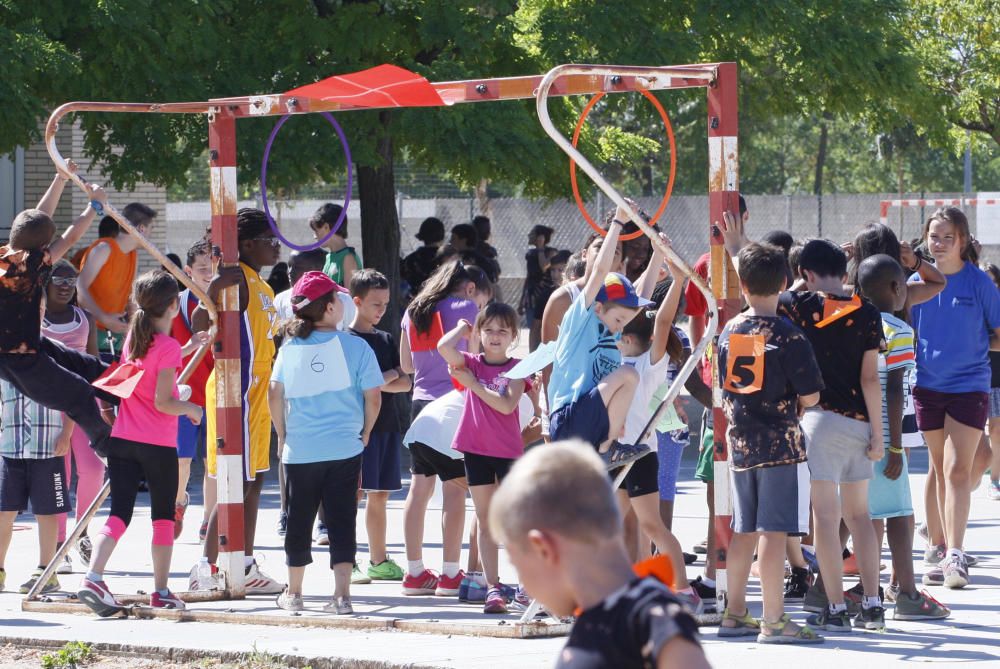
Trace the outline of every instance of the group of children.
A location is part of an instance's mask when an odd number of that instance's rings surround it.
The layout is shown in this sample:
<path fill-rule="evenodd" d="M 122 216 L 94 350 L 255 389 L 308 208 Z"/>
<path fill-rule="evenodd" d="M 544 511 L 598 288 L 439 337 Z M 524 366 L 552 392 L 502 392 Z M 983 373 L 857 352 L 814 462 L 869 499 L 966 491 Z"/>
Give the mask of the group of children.
<path fill-rule="evenodd" d="M 493 299 L 493 283 L 483 270 L 455 258 L 439 265 L 404 311 L 399 341 L 378 327 L 389 306 L 391 283 L 346 245 L 346 225 L 329 235 L 342 211 L 329 204 L 309 224 L 330 249 L 292 258 L 292 288 L 277 297 L 259 272 L 278 261 L 279 244 L 263 211 L 242 208 L 237 215 L 239 266 L 218 268 L 207 240 L 192 245 L 183 269 L 215 301 L 226 287 L 239 286 L 246 587 L 248 594 L 276 594 L 279 608 L 299 612 L 318 511 L 335 582 L 327 612 L 352 614 L 351 584 L 399 579 L 404 595 L 458 596 L 496 614 L 536 596 L 556 615 L 577 614 L 577 627 L 563 656 L 641 658 L 655 664 L 665 648 L 703 662 L 690 615 L 703 612 L 702 581 L 688 582 L 684 554 L 669 526 L 687 420 L 672 407 L 652 426 L 667 387 L 691 352 L 687 337 L 675 325 L 684 292 L 684 274 L 659 253 L 670 242 L 663 234 L 637 267 L 622 263 L 621 232 L 640 211 L 617 210 L 583 250 L 584 273 L 552 293 L 544 313 L 560 311 L 555 331 L 542 322 L 540 337 L 550 342 L 522 362 L 510 356 L 521 326 L 516 309 Z M 907 397 L 930 450 L 937 504 L 927 532 L 942 543 L 938 581 L 953 589 L 968 584 L 969 559 L 962 546 L 976 453 L 991 406 L 989 357 L 1000 323 L 998 288 L 967 257 L 971 238 L 962 211 L 948 207 L 932 216 L 923 235 L 935 265 L 879 228 L 868 229 L 852 246 L 852 286 L 845 286 L 849 254 L 828 240 L 808 240 L 790 260 L 786 249 L 745 239 L 744 217 L 728 214 L 717 224 L 739 275 L 747 309 L 728 323 L 707 366 L 721 388 L 734 503 L 728 600 L 718 636 L 755 636 L 760 643 L 817 643 L 821 630 L 884 629 L 884 602 L 893 601 L 897 619 L 947 618 L 949 609 L 916 588 L 910 556 L 914 527 L 906 467 Z M 107 462 L 112 511 L 95 541 L 79 551 L 88 566 L 78 597 L 102 616 L 123 608 L 103 581 L 103 570 L 129 523 L 142 479 L 150 490 L 153 530 L 154 607 L 185 608 L 167 586 L 172 547 L 184 517 L 191 460 L 202 450 L 209 478 L 216 473 L 215 370 L 207 355 L 179 394 L 176 376 L 196 349 L 207 342 L 208 311 L 162 269 L 137 278 L 131 297 L 135 307 L 121 349 L 121 365 L 130 369 L 135 387 L 115 395 L 90 385 L 107 370 L 97 356 L 93 321 L 72 301 L 77 272 L 59 259 L 83 236 L 105 194 L 93 187 L 94 203 L 57 239 L 51 217 L 64 181 L 57 177 L 38 209 L 20 213 L 0 254 L 0 376 L 4 403 L 0 505 L 0 560 L 6 552 L 14 517 L 29 501 L 39 521 L 41 566 L 55 553 L 69 488 L 65 460 L 72 450 L 78 466 L 77 514 L 95 496 Z M 259 501 L 274 428 L 279 454 L 287 586 L 262 572 L 253 557 Z M 400 489 L 400 450 L 409 448 L 412 476 L 404 510 L 405 570 L 386 551 L 386 506 L 390 492 Z M 443 566 L 437 574 L 423 565 L 423 520 L 438 477 L 443 484 Z M 219 588 L 217 513 L 206 503 L 203 560 L 191 571 L 191 590 Z M 628 565 L 650 551 L 622 534 L 627 513 L 669 566 L 667 584 L 633 577 Z M 812 617 L 801 627 L 784 613 L 786 555 Z M 356 516 L 361 494 L 366 493 L 370 563 L 363 573 L 357 563 Z M 596 647 L 591 631 L 610 626 L 643 639 L 639 647 Z M 849 533 L 861 581 L 859 593 L 842 589 L 844 541 Z M 755 557 L 765 605 L 760 621 L 746 607 L 746 585 Z M 467 571 L 459 568 L 468 493 L 476 510 Z M 500 582 L 498 547 L 501 540 L 521 577 L 523 589 Z M 820 579 L 813 581 L 794 538 L 813 535 Z M 878 587 L 882 532 L 894 557 L 889 589 Z M 399 398 L 413 391 L 408 431 Z M 557 444 L 524 450 L 544 433 Z M 707 405 L 707 384 L 687 386 Z M 613 475 L 628 466 L 618 491 L 610 490 Z"/>

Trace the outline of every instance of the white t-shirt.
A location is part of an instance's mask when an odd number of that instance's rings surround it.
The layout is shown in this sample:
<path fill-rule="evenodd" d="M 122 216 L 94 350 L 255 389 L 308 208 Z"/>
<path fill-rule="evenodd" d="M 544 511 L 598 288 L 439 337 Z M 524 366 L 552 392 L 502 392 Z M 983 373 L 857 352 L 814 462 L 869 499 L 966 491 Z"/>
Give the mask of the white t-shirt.
<path fill-rule="evenodd" d="M 273 302 L 279 321 L 284 321 L 289 320 L 293 317 L 293 313 L 290 300 L 291 298 L 292 290 L 288 289 L 276 295 Z M 337 327 L 337 331 L 346 331 L 354 319 L 357 309 L 351 297 L 347 294 L 338 292 L 337 295 L 343 305 L 344 315 Z"/>
<path fill-rule="evenodd" d="M 648 409 L 654 394 L 666 378 L 669 364 L 669 356 L 665 353 L 657 364 L 653 365 L 650 360 L 650 351 L 636 357 L 622 357 L 622 364 L 634 367 L 639 375 L 639 381 L 626 418 L 624 442 L 631 444 L 637 444 L 641 433 L 652 414 Z M 657 445 L 655 430 L 651 430 L 645 441 L 640 442 L 650 446 L 655 452 Z"/>
<path fill-rule="evenodd" d="M 430 402 L 412 422 L 410 427 L 403 438 L 403 445 L 409 447 L 413 442 L 418 442 L 453 459 L 463 459 L 463 453 L 453 449 L 452 444 L 464 408 L 465 393 L 453 390 Z M 522 394 L 518 405 L 520 429 L 523 430 L 529 423 L 534 414 L 531 400 L 526 394 Z"/>

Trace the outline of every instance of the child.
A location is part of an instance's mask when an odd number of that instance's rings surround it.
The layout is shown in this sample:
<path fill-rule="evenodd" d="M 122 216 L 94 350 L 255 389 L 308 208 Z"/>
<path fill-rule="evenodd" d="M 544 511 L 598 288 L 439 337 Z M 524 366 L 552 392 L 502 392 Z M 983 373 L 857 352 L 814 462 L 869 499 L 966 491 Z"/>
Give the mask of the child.
<path fill-rule="evenodd" d="M 974 252 L 967 217 L 957 207 L 943 207 L 929 218 L 924 229 L 926 243 L 947 283 L 943 291 L 931 300 L 912 307 L 913 328 L 920 334 L 916 353 L 917 379 L 914 396 L 918 424 L 927 444 L 936 482 L 947 552 L 939 566 L 924 575 L 924 584 L 941 584 L 950 588 L 962 588 L 969 584 L 969 561 L 964 552 L 964 539 L 969 514 L 974 462 L 988 417 L 991 374 L 988 351 L 1000 347 L 1000 292 L 990 278 L 971 261 Z"/>
<path fill-rule="evenodd" d="M 178 539 L 182 532 L 184 516 L 190 500 L 187 489 L 193 459 L 199 452 L 204 459 L 206 448 L 204 421 L 195 426 L 185 415 L 178 418 L 178 487 L 176 495 L 174 519 L 174 539 Z M 191 317 L 200 302 L 190 289 L 184 289 L 179 296 L 179 312 L 172 323 L 170 335 L 182 345 L 182 370 L 186 366 L 199 347 L 209 340 L 209 332 L 193 332 Z M 207 292 L 214 274 L 214 266 L 212 248 L 209 240 L 203 239 L 191 246 L 187 253 L 184 271 L 200 289 Z M 214 367 L 214 360 L 211 351 L 207 351 L 186 382 L 191 389 L 190 401 L 205 408 L 205 385 Z M 207 533 L 208 518 L 215 504 L 215 482 L 206 475 L 203 482 L 204 498 L 203 520 L 198 532 L 201 541 Z"/>
<path fill-rule="evenodd" d="M 77 597 L 103 618 L 120 612 L 123 608 L 104 582 L 103 575 L 107 563 L 131 520 L 140 481 L 145 478 L 150 494 L 153 531 L 152 546 L 154 589 L 150 596 L 150 607 L 182 609 L 186 606 L 167 587 L 174 538 L 173 521 L 178 472 L 177 461 L 177 416 L 185 415 L 195 426 L 202 421 L 203 409 L 195 403 L 178 399 L 176 379 L 181 363 L 181 345 L 168 334 L 179 307 L 177 282 L 169 273 L 154 270 L 141 276 L 136 281 L 133 296 L 137 307 L 123 345 L 122 360 L 143 373 L 130 397 L 122 399 L 118 416 L 112 431 L 108 464 L 111 504 L 109 517 L 95 542 L 90 568 L 81 584 Z"/>
<path fill-rule="evenodd" d="M 408 565 L 402 586 L 403 595 L 435 594 L 439 596 L 456 596 L 464 575 L 459 568 L 462 538 L 464 530 L 466 489 L 464 464 L 416 442 L 410 448 L 412 477 L 404 509 L 404 533 Z M 406 311 L 402 320 L 400 343 L 400 364 L 405 374 L 414 374 L 411 413 L 412 422 L 431 401 L 448 393 L 453 387 L 446 363 L 436 348 L 443 334 L 455 328 L 461 320 L 474 321 L 479 310 L 491 297 L 491 287 L 485 273 L 477 267 L 464 265 L 459 260 L 450 260 L 437 269 L 425 283 Z M 440 577 L 424 567 L 422 553 L 424 519 L 435 485 L 435 476 L 443 482 L 442 509 L 444 563 Z M 458 350 L 465 350 L 466 342 L 459 342 Z"/>
<path fill-rule="evenodd" d="M 928 595 L 917 591 L 914 578 L 912 550 L 914 527 L 914 520 L 906 458 L 902 444 L 904 378 L 915 365 L 913 328 L 893 314 L 904 308 L 907 300 L 907 284 L 902 266 L 888 255 L 876 254 L 864 259 L 857 268 L 857 286 L 863 296 L 881 310 L 887 350 L 879 356 L 879 375 L 883 390 L 883 440 L 888 446 L 887 454 L 875 467 L 875 473 L 869 488 L 869 508 L 876 532 L 877 544 L 881 547 L 884 523 L 892 556 L 894 577 L 898 582 L 894 590 L 890 583 L 889 594 L 895 601 L 894 620 L 926 620 L 947 618 L 951 612 Z"/>
<path fill-rule="evenodd" d="M 304 274 L 293 288 L 292 304 L 296 316 L 285 328 L 286 341 L 278 353 L 271 379 L 268 399 L 282 453 L 288 509 L 288 527 L 284 542 L 290 584 L 277 598 L 277 606 L 288 611 L 303 611 L 302 588 L 305 566 L 311 563 L 311 530 L 319 504 L 323 506 L 330 533 L 330 564 L 336 581 L 332 601 L 322 610 L 344 616 L 353 613 L 350 597 L 351 572 L 355 563 L 357 495 L 363 451 L 367 446 L 380 408 L 383 377 L 373 350 L 363 339 L 336 330 L 344 308 L 335 293 L 345 291 L 324 273 L 315 271 Z"/>
<path fill-rule="evenodd" d="M 884 454 L 882 431 L 871 426 L 881 424 L 881 395 L 877 367 L 878 355 L 883 346 L 881 314 L 875 306 L 858 296 L 849 297 L 843 285 L 848 260 L 840 247 L 826 240 L 811 240 L 804 245 L 799 258 L 799 270 L 808 290 L 801 292 L 783 292 L 779 299 L 779 312 L 800 328 L 812 345 L 825 385 L 818 405 L 806 411 L 800 422 L 806 439 L 810 475 L 816 551 L 828 604 L 819 614 L 808 619 L 811 625 L 831 631 L 851 631 L 851 624 L 842 588 L 843 562 L 839 532 L 842 518 L 853 536 L 865 596 L 854 625 L 870 630 L 884 630 L 884 613 L 878 594 L 879 551 L 868 513 L 868 482 L 874 473 L 872 467 Z M 719 224 L 728 252 L 735 258 L 747 243 L 742 223 L 726 211 L 724 223 Z M 819 582 L 809 592 L 820 595 Z"/>
<path fill-rule="evenodd" d="M 52 240 L 56 232 L 52 217 L 66 180 L 57 176 L 36 209 L 28 209 L 17 215 L 12 225 L 8 244 L 0 247 L 0 311 L 4 317 L 0 332 L 0 377 L 28 398 L 50 409 L 67 414 L 87 435 L 94 449 L 101 454 L 106 454 L 110 427 L 100 414 L 113 411 L 110 407 L 100 411 L 95 401 L 95 389 L 88 383 L 104 373 L 105 366 L 96 358 L 70 350 L 41 335 L 41 317 L 45 283 L 54 264 L 82 237 L 94 219 L 95 211 L 90 204 L 61 237 Z M 106 193 L 99 186 L 91 185 L 91 201 L 101 206 L 107 202 Z"/>
<path fill-rule="evenodd" d="M 693 669 L 710 666 L 698 642 L 697 625 L 665 585 L 652 578 L 636 578 L 624 548 L 621 517 L 602 460 L 580 442 L 547 445 L 530 451 L 514 465 L 494 497 L 489 519 L 497 540 L 503 542 L 524 586 L 555 616 L 569 616 L 579 609 L 571 634 L 557 661 L 556 667 L 689 667 Z"/>
<path fill-rule="evenodd" d="M 69 485 L 63 456 L 70 453 L 72 422 L 66 417 L 27 398 L 6 381 L 0 381 L 3 431 L 0 435 L 0 566 L 0 592 L 4 589 L 6 574 L 4 564 L 12 536 L 14 522 L 19 512 L 27 509 L 29 500 L 38 525 L 39 556 L 38 565 L 27 582 L 21 585 L 20 592 L 25 595 L 33 588 L 56 552 L 60 516 L 65 524 Z M 41 593 L 57 592 L 61 587 L 55 574 L 42 586 Z"/>
<path fill-rule="evenodd" d="M 621 355 L 617 347 L 618 334 L 640 309 L 651 304 L 650 300 L 640 297 L 626 276 L 610 272 L 618 246 L 618 238 L 629 212 L 619 208 L 598 253 L 594 267 L 583 288 L 564 317 L 556 341 L 554 362 L 548 385 L 551 438 L 555 440 L 578 437 L 594 445 L 610 470 L 634 461 L 650 452 L 649 446 L 624 444 L 618 441 L 638 382 L 638 375 L 632 367 L 621 367 Z"/>
<path fill-rule="evenodd" d="M 46 309 L 42 322 L 42 334 L 72 350 L 98 356 L 97 332 L 94 322 L 75 302 L 77 271 L 67 260 L 63 259 L 54 264 L 46 290 Z M 72 479 L 72 463 L 76 462 L 77 481 L 76 498 L 76 518 L 80 520 L 98 494 L 104 483 L 105 465 L 91 447 L 86 435 L 82 429 L 74 429 L 73 421 L 63 416 L 64 430 L 71 434 L 71 449 L 65 453 L 65 468 L 67 485 Z M 77 550 L 84 565 L 89 565 L 92 546 L 90 538 L 85 528 L 77 544 Z M 59 514 L 59 544 L 66 540 L 67 514 Z M 68 553 L 56 573 L 71 573 L 72 569 Z"/>
<path fill-rule="evenodd" d="M 659 462 L 657 453 L 652 450 L 656 442 L 652 430 L 642 439 L 644 430 L 652 413 L 650 403 L 655 392 L 666 375 L 671 358 L 667 353 L 669 343 L 673 343 L 672 355 L 679 357 L 679 341 L 671 338 L 672 324 L 678 308 L 683 288 L 683 273 L 673 265 L 669 265 L 669 271 L 675 279 L 652 320 L 644 310 L 624 327 L 618 346 L 622 354 L 622 365 L 636 369 L 639 381 L 625 420 L 625 441 L 651 449 L 648 454 L 636 460 L 620 485 L 617 495 L 622 510 L 634 509 L 641 530 L 655 545 L 661 554 L 668 556 L 673 566 L 675 592 L 694 614 L 703 613 L 703 605 L 700 598 L 687 582 L 684 558 L 679 542 L 665 525 L 660 515 L 658 487 Z M 657 272 L 665 259 L 657 250 L 652 256 L 650 265 Z M 669 245 L 669 240 L 661 234 L 662 243 Z"/>
<path fill-rule="evenodd" d="M 400 454 L 404 424 L 398 399 L 399 393 L 408 393 L 412 385 L 409 375 L 402 372 L 399 359 L 399 348 L 392 335 L 375 327 L 383 319 L 390 300 L 389 280 L 382 274 L 372 269 L 364 269 L 355 273 L 351 280 L 350 291 L 356 310 L 349 332 L 363 339 L 373 350 L 383 376 L 380 411 L 363 454 L 361 488 L 367 494 L 366 521 L 370 562 L 366 573 L 370 579 L 400 581 L 404 575 L 403 570 L 386 552 L 386 508 L 390 493 L 401 489 L 400 468 Z"/>
<path fill-rule="evenodd" d="M 992 454 L 990 466 L 990 479 L 987 491 L 988 499 L 995 501 L 1000 501 L 1000 351 L 989 351 L 991 373 L 989 432 L 989 438 Z M 1000 291 L 1000 267 L 992 263 L 986 263 L 982 267 Z"/>
<path fill-rule="evenodd" d="M 354 273 L 360 269 L 362 265 L 361 260 L 354 248 L 347 245 L 348 227 L 348 221 L 346 215 L 337 231 L 332 234 L 329 233 L 344 209 L 339 205 L 327 203 L 318 208 L 309 221 L 309 225 L 312 230 L 317 241 L 329 236 L 323 247 L 329 251 L 323 270 L 332 279 L 341 286 L 348 285 Z"/>
<path fill-rule="evenodd" d="M 733 532 L 728 553 L 730 575 L 727 607 L 717 635 L 721 637 L 756 635 L 758 643 L 810 644 L 824 641 L 812 629 L 794 624 L 784 612 L 783 580 L 787 535 L 808 535 L 808 480 L 805 445 L 798 417 L 800 409 L 816 405 L 824 384 L 810 344 L 799 329 L 777 314 L 779 295 L 787 282 L 786 261 L 781 248 L 766 244 L 748 244 L 734 258 L 748 310 L 728 322 L 719 338 L 719 384 L 723 393 L 723 407 L 726 417 L 734 503 Z M 757 541 L 764 612 L 760 623 L 750 615 L 746 603 L 746 586 Z"/>
<path fill-rule="evenodd" d="M 488 517 L 490 502 L 499 482 L 503 480 L 514 460 L 524 452 L 518 416 L 516 411 L 526 383 L 523 379 L 508 379 L 502 375 L 516 365 L 518 360 L 507 356 L 518 329 L 518 319 L 515 309 L 506 304 L 494 302 L 486 306 L 477 316 L 475 327 L 465 319 L 442 338 L 437 347 L 443 358 L 448 362 L 453 376 L 465 388 L 466 402 L 456 434 L 453 447 L 464 454 L 466 476 L 479 524 L 478 544 L 488 589 L 483 613 L 507 613 L 506 599 L 499 580 L 498 547 L 491 535 Z M 457 350 L 460 340 L 477 335 L 483 352 L 475 355 Z"/>
<path fill-rule="evenodd" d="M 245 582 L 247 594 L 279 594 L 285 587 L 261 571 L 254 557 L 256 523 L 264 472 L 269 470 L 271 423 L 267 398 L 267 381 L 270 377 L 275 350 L 273 339 L 277 325 L 273 291 L 258 273 L 262 267 L 272 265 L 278 260 L 280 243 L 271 229 L 267 215 L 259 209 L 243 208 L 237 212 L 237 232 L 239 251 L 239 265 L 219 269 L 209 286 L 208 295 L 218 305 L 223 288 L 239 285 L 241 386 L 244 443 L 243 464 Z M 214 370 L 206 382 L 206 406 L 211 407 L 206 420 L 206 444 L 216 444 L 216 378 Z M 204 554 L 212 565 L 213 576 L 218 572 L 214 564 L 218 555 L 217 509 L 213 509 L 208 522 Z M 199 304 L 192 317 L 195 332 L 208 330 L 208 312 Z M 199 583 L 197 563 L 191 570 L 189 590 L 214 589 L 219 583 Z M 210 476 L 215 476 L 217 448 L 207 448 L 206 469 Z"/>

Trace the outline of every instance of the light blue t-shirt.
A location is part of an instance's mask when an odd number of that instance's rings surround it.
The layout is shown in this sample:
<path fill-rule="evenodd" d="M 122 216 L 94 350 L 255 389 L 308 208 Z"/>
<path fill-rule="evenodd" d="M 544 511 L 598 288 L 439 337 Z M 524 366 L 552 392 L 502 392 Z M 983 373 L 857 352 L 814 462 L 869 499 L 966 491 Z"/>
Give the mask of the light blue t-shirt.
<path fill-rule="evenodd" d="M 916 383 L 918 387 L 945 393 L 990 392 L 991 372 L 988 354 L 991 330 L 1000 327 L 1000 292 L 988 275 L 968 261 L 962 270 L 955 274 L 946 276 L 947 285 L 941 293 L 927 302 L 912 307 L 912 321 L 918 337 L 916 351 L 917 372 Z"/>
<path fill-rule="evenodd" d="M 557 339 L 552 370 L 548 384 L 549 414 L 575 401 L 592 390 L 602 379 L 620 367 L 622 358 L 617 345 L 620 335 L 612 334 L 601 322 L 594 310 L 594 303 L 587 307 L 585 294 L 581 291 L 563 318 Z"/>
<path fill-rule="evenodd" d="M 363 445 L 360 437 L 364 422 L 364 391 L 383 385 L 383 376 L 373 350 L 365 340 L 348 332 L 314 332 L 305 339 L 289 338 L 278 351 L 270 380 L 283 383 L 286 400 L 286 439 L 281 461 L 287 464 L 302 464 L 351 458 L 362 453 Z"/>

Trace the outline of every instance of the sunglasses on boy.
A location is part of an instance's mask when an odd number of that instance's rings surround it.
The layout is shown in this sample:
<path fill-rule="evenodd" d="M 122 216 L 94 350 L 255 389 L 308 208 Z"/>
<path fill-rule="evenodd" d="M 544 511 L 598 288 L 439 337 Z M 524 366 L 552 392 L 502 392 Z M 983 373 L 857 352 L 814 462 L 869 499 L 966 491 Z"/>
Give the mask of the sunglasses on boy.
<path fill-rule="evenodd" d="M 60 287 L 66 287 L 75 286 L 77 280 L 76 277 L 68 277 L 52 276 L 50 280 L 53 285 Z"/>

